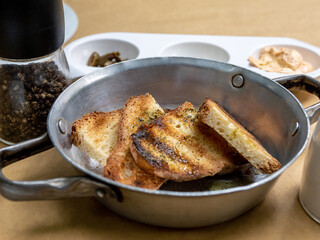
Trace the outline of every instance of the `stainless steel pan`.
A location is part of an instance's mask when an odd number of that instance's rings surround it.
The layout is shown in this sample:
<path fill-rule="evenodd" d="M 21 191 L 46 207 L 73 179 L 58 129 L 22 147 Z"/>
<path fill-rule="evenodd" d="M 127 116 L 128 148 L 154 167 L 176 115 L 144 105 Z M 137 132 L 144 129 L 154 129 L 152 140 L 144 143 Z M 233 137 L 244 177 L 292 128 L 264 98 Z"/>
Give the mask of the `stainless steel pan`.
<path fill-rule="evenodd" d="M 48 135 L 5 148 L 0 150 L 0 167 L 2 168 L 18 160 L 49 148 L 52 142 L 66 160 L 82 172 L 86 173 L 85 177 L 60 178 L 41 181 L 11 181 L 0 172 L 0 191 L 6 197 L 13 200 L 35 200 L 90 196 L 95 197 L 115 212 L 132 219 L 149 224 L 172 227 L 196 227 L 214 224 L 231 219 L 245 212 L 261 202 L 279 177 L 298 157 L 306 147 L 310 132 L 310 121 L 314 122 L 319 114 L 320 104 L 304 109 L 297 99 L 284 87 L 303 89 L 320 96 L 320 85 L 318 81 L 303 75 L 299 75 L 277 79 L 281 84 L 250 71 L 229 64 L 197 59 L 171 57 L 133 60 L 113 65 L 85 76 L 73 84 L 61 94 L 53 106 L 48 117 Z M 144 94 L 148 92 L 165 108 L 172 108 L 187 100 L 197 106 L 208 96 L 219 103 L 260 140 L 267 150 L 284 165 L 280 170 L 270 175 L 252 175 L 252 182 L 247 185 L 213 191 L 205 190 L 199 191 L 203 180 L 191 182 L 194 191 L 170 191 L 170 182 L 164 190 L 149 190 L 123 185 L 101 176 L 101 169 L 90 159 L 73 147 L 69 139 L 72 122 L 86 113 L 96 110 L 108 111 L 123 107 L 127 98 L 134 95 Z"/>

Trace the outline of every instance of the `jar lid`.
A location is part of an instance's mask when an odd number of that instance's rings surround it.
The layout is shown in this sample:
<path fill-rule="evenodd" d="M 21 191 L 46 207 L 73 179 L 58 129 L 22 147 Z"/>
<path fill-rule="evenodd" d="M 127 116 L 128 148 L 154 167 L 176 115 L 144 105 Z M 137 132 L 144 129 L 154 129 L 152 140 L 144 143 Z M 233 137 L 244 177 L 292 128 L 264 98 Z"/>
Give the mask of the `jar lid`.
<path fill-rule="evenodd" d="M 62 0 L 30 0 L 26 1 L 16 0 L 0 0 L 0 57 L 14 59 L 26 59 L 40 57 L 52 53 L 61 47 L 64 41 L 64 35 L 65 31 L 63 5 Z"/>

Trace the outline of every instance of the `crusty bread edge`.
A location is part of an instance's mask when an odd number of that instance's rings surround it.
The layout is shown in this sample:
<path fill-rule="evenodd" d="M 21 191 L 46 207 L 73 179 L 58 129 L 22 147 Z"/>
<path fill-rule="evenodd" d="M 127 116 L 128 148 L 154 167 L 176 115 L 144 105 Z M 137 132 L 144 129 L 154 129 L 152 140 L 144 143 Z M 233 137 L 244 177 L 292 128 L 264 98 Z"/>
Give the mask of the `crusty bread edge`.
<path fill-rule="evenodd" d="M 83 137 L 80 133 L 83 126 L 83 121 L 86 119 L 101 113 L 105 114 L 109 116 L 113 116 L 117 114 L 122 114 L 122 109 L 118 109 L 113 111 L 107 112 L 95 111 L 88 113 L 84 115 L 80 118 L 73 122 L 71 129 L 70 140 L 71 143 L 75 146 L 81 151 L 84 152 L 90 157 L 96 160 L 104 167 L 105 163 L 106 162 L 101 159 L 100 153 L 95 151 L 95 150 L 92 146 L 85 144 L 84 145 L 85 141 L 84 142 Z"/>
<path fill-rule="evenodd" d="M 215 102 L 208 98 L 207 97 L 200 107 L 199 112 L 199 120 L 203 122 L 209 126 L 213 128 L 222 136 L 241 154 L 256 168 L 263 173 L 269 174 L 274 172 L 281 168 L 281 164 L 275 158 L 271 156 L 255 137 L 233 118 L 220 106 Z M 216 116 L 225 118 L 232 128 L 237 129 L 235 132 L 235 137 L 232 139 L 226 135 L 227 134 L 216 125 Z M 249 143 L 249 147 L 254 148 L 254 151 L 250 151 L 250 155 L 247 150 Z M 236 144 L 236 140 L 240 140 L 241 144 Z"/>

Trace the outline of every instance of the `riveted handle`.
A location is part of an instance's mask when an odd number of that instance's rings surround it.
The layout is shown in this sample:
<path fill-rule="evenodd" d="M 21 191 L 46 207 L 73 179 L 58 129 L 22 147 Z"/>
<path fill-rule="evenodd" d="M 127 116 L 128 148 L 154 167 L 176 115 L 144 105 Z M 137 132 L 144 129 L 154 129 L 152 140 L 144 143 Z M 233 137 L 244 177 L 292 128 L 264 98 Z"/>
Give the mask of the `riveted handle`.
<path fill-rule="evenodd" d="M 108 185 L 97 181 L 95 179 L 88 177 L 67 177 L 36 181 L 13 181 L 6 178 L 2 171 L 3 168 L 20 160 L 38 153 L 53 147 L 47 133 L 37 138 L 33 139 L 14 145 L 0 149 L 0 193 L 5 197 L 11 200 L 48 200 L 75 197 L 85 197 L 112 198 L 122 202 L 122 196 L 120 192 L 117 188 Z"/>
<path fill-rule="evenodd" d="M 320 81 L 307 75 L 289 75 L 291 76 L 287 76 L 274 79 L 277 82 L 286 88 L 290 90 L 301 90 L 306 91 L 316 96 L 320 99 Z M 305 109 L 306 112 L 311 124 L 315 123 L 319 117 L 320 115 L 320 102 L 306 108 Z"/>

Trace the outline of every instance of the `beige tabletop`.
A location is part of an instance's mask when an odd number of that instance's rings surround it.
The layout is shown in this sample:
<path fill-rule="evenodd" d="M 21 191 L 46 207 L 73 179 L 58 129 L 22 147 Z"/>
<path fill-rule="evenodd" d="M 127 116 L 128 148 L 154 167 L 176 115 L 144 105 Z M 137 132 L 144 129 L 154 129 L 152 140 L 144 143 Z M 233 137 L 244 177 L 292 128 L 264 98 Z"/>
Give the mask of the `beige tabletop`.
<path fill-rule="evenodd" d="M 299 159 L 283 173 L 263 202 L 243 215 L 233 220 L 213 226 L 194 229 L 173 229 L 150 226 L 129 220 L 114 213 L 94 199 L 90 198 L 77 198 L 60 200 L 44 201 L 14 202 L 0 196 L 0 239 L 140 239 L 300 239 L 320 239 L 320 226 L 305 213 L 298 200 L 298 194 L 305 151 Z M 79 19 L 79 25 L 75 34 L 68 43 L 87 35 L 104 32 L 129 32 L 215 35 L 291 37 L 320 47 L 320 5 L 318 0 L 261 0 L 257 1 L 249 0 L 200 0 L 196 1 L 186 0 L 163 0 L 159 1 L 147 0 L 142 1 L 130 0 L 113 1 L 109 0 L 66 0 L 65 2 L 75 10 Z M 9 166 L 4 171 L 8 178 L 18 180 L 29 180 L 68 176 L 75 176 L 80 174 L 60 155 L 56 149 L 51 149 L 47 151 Z M 305 107 L 318 100 L 309 94 L 297 93 L 298 97 Z"/>

